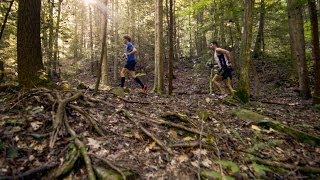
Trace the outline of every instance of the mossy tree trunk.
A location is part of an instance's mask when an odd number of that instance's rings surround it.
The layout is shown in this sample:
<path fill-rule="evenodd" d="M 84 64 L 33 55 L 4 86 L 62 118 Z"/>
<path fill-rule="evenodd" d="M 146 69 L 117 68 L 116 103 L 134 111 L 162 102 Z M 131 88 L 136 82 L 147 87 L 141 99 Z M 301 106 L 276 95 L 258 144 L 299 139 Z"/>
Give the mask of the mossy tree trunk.
<path fill-rule="evenodd" d="M 315 84 L 315 88 L 313 96 L 313 103 L 316 104 L 320 104 L 320 57 L 319 38 L 319 32 L 318 23 L 317 8 L 316 1 L 314 0 L 308 0 L 308 4 L 310 16 L 311 24 L 312 39 L 313 51 L 313 59 L 315 64 L 314 67 Z"/>
<path fill-rule="evenodd" d="M 300 94 L 304 99 L 308 99 L 311 95 L 309 85 L 308 72 L 306 60 L 305 49 L 304 26 L 303 15 L 303 6 L 301 1 L 299 0 L 287 0 L 288 10 L 289 25 L 291 48 L 291 53 L 295 63 L 298 70 L 299 86 Z"/>
<path fill-rule="evenodd" d="M 40 72 L 43 68 L 41 49 L 40 32 L 40 20 L 41 0 L 19 0 L 18 12 L 17 31 L 17 54 L 18 74 L 18 78 L 19 84 L 25 87 L 30 88 L 35 86 L 39 84 L 40 82 L 39 76 Z"/>
<path fill-rule="evenodd" d="M 254 0 L 245 0 L 244 3 L 245 10 L 244 13 L 244 21 L 243 23 L 244 27 L 241 40 L 241 46 L 239 62 L 240 66 L 239 79 L 237 92 L 236 94 L 242 102 L 246 103 L 249 102 L 250 96 L 249 72 L 250 67 L 251 55 L 252 33 L 253 20 L 253 16 Z"/>

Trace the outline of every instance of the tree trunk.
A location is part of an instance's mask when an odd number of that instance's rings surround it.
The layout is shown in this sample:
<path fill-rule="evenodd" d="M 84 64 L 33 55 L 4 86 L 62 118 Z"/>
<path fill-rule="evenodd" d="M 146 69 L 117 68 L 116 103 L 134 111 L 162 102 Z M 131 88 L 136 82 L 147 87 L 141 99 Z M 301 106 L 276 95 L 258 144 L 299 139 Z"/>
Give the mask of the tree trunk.
<path fill-rule="evenodd" d="M 104 16 L 103 26 L 102 35 L 102 44 L 100 60 L 99 62 L 97 75 L 97 79 L 94 92 L 97 93 L 97 92 L 99 88 L 101 78 L 103 69 L 103 63 L 105 59 L 106 42 L 107 30 L 107 16 Z"/>
<path fill-rule="evenodd" d="M 105 13 L 104 17 L 103 15 L 104 20 L 103 29 L 103 37 L 102 41 L 106 43 L 103 44 L 105 45 L 101 47 L 104 48 L 103 60 L 102 65 L 102 74 L 101 72 L 102 84 L 104 85 L 108 85 L 108 78 L 109 68 L 107 48 L 108 48 L 107 42 L 106 40 L 107 36 L 108 22 L 107 18 L 108 16 L 106 12 Z M 107 1 L 105 2 L 106 6 L 107 6 Z"/>
<path fill-rule="evenodd" d="M 316 2 L 315 0 L 308 0 L 308 4 L 310 16 L 311 23 L 312 41 L 313 48 L 312 50 L 313 54 L 314 66 L 314 74 L 315 84 L 315 88 L 313 96 L 313 104 L 320 104 L 320 58 L 319 39 L 318 19 L 317 15 Z"/>
<path fill-rule="evenodd" d="M 94 74 L 94 48 L 93 50 L 94 46 L 93 31 L 93 25 L 92 10 L 90 5 L 89 7 L 89 23 L 90 23 L 89 27 L 90 25 L 89 29 L 90 33 L 89 31 L 90 41 L 90 55 L 91 69 L 91 73 Z"/>
<path fill-rule="evenodd" d="M 173 89 L 173 71 L 174 53 L 174 41 L 173 37 L 174 31 L 174 13 L 173 4 L 174 4 L 173 0 L 168 0 L 170 1 L 169 4 L 169 61 L 168 65 L 169 73 L 169 85 L 168 89 L 169 95 L 172 95 Z"/>
<path fill-rule="evenodd" d="M 253 20 L 253 16 L 254 0 L 245 0 L 244 3 L 244 20 L 243 24 L 244 26 L 241 41 L 241 46 L 239 62 L 240 64 L 239 80 L 238 85 L 238 89 L 236 94 L 242 102 L 246 103 L 249 102 L 250 96 L 249 72 L 250 66 L 251 56 L 252 32 Z"/>
<path fill-rule="evenodd" d="M 264 33 L 265 15 L 266 11 L 265 6 L 265 0 L 261 0 L 260 3 L 261 3 L 260 8 L 260 15 L 259 26 L 258 33 L 256 39 L 255 45 L 254 47 L 253 56 L 255 59 L 259 59 L 260 58 L 262 54 L 262 50 L 264 45 L 263 46 Z"/>
<path fill-rule="evenodd" d="M 17 54 L 18 74 L 18 78 L 19 84 L 27 88 L 34 87 L 40 83 L 39 75 L 40 73 L 39 71 L 43 69 L 42 56 L 41 51 L 40 28 L 40 20 L 41 0 L 19 0 L 18 12 L 17 31 Z"/>
<path fill-rule="evenodd" d="M 297 65 L 298 70 L 299 84 L 300 95 L 305 99 L 309 99 L 311 95 L 309 87 L 308 71 L 307 66 L 305 52 L 304 26 L 303 17 L 302 15 L 303 11 L 303 7 L 300 3 L 299 0 L 287 0 L 288 8 L 289 26 L 291 27 L 288 29 L 292 32 L 290 34 L 292 55 Z"/>
<path fill-rule="evenodd" d="M 61 9 L 62 1 L 64 0 L 59 0 L 58 5 L 58 11 L 56 27 L 55 36 L 54 54 L 54 58 L 53 65 L 54 72 L 57 72 L 57 66 L 59 58 L 59 34 L 61 15 Z"/>
<path fill-rule="evenodd" d="M 114 64 L 114 81 L 117 81 L 118 79 L 118 73 L 119 75 L 118 68 L 118 57 L 116 53 L 113 66 Z M 115 41 L 116 47 L 118 47 L 119 41 L 119 32 L 118 34 L 119 29 L 119 25 L 118 20 L 115 20 Z M 118 0 L 115 0 L 115 15 L 114 17 L 118 18 L 119 14 L 119 4 Z M 118 48 L 115 49 L 118 50 Z"/>
<path fill-rule="evenodd" d="M 154 87 L 154 91 L 158 93 L 163 93 L 164 91 L 164 73 L 163 68 L 164 70 L 163 50 L 163 0 L 156 0 L 156 6 L 155 29 L 156 29 L 155 36 L 155 74 Z"/>
<path fill-rule="evenodd" d="M 14 0 L 12 0 L 9 5 L 9 7 L 5 15 L 4 21 L 1 27 L 0 36 L 0 44 L 1 42 L 1 41 L 3 34 L 8 18 L 11 11 L 12 6 L 14 2 Z M 3 82 L 5 73 L 4 70 L 4 62 L 2 58 L 0 58 L 0 83 Z"/>
<path fill-rule="evenodd" d="M 53 12 L 54 0 L 48 0 L 49 4 L 49 34 L 48 47 L 49 45 L 48 54 L 48 62 L 49 60 L 48 67 L 48 73 L 50 80 L 53 76 L 53 60 L 54 62 L 53 55 L 53 46 L 54 42 L 53 41 L 54 35 Z"/>

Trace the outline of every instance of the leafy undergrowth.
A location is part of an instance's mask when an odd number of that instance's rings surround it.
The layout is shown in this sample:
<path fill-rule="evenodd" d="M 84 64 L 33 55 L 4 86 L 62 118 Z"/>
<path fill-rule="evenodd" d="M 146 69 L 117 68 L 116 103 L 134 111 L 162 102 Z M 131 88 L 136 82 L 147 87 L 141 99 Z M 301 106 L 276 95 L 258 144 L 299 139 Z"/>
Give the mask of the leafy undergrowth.
<path fill-rule="evenodd" d="M 291 136 L 269 128 L 265 129 L 252 123 L 236 117 L 234 113 L 238 108 L 248 109 L 269 117 L 286 125 L 314 136 L 320 136 L 320 128 L 319 123 L 320 115 L 319 110 L 312 108 L 309 101 L 303 101 L 287 96 L 280 96 L 266 100 L 253 101 L 248 105 L 242 105 L 230 98 L 221 100 L 206 94 L 206 77 L 195 73 L 190 74 L 186 71 L 176 72 L 175 96 L 159 95 L 151 93 L 143 94 L 133 88 L 122 97 L 110 93 L 120 89 L 114 89 L 110 91 L 100 91 L 95 97 L 90 90 L 78 91 L 55 91 L 43 89 L 35 89 L 28 92 L 10 93 L 1 93 L 0 122 L 0 179 L 27 178 L 41 179 L 56 178 L 86 179 L 90 177 L 90 170 L 101 179 L 120 179 L 124 176 L 128 179 L 196 179 L 200 177 L 204 179 L 250 179 L 254 178 L 271 179 L 305 178 L 316 179 L 320 177 L 320 145 L 312 145 L 298 141 Z M 81 141 L 86 146 L 81 148 Z"/>

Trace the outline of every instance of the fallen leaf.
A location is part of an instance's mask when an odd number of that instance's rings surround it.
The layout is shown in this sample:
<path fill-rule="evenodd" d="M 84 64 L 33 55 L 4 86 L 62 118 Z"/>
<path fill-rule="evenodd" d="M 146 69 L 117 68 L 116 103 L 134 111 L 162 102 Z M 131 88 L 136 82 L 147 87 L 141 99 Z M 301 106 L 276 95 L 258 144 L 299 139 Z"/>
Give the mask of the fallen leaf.
<path fill-rule="evenodd" d="M 178 157 L 179 164 L 180 163 L 181 163 L 189 160 L 188 156 L 185 154 L 181 155 Z"/>
<path fill-rule="evenodd" d="M 43 123 L 38 121 L 34 121 L 36 122 L 32 122 L 30 123 L 33 130 L 36 131 L 40 128 Z"/>
<path fill-rule="evenodd" d="M 207 158 L 201 162 L 203 166 L 208 167 L 206 168 L 210 168 L 212 163 L 212 161 L 211 161 Z"/>
<path fill-rule="evenodd" d="M 94 149 L 99 149 L 100 148 L 100 144 L 101 142 L 94 140 L 96 139 L 88 138 L 88 144 L 87 145 Z"/>
<path fill-rule="evenodd" d="M 182 139 L 185 141 L 191 141 L 195 140 L 195 139 L 189 136 L 186 137 Z"/>
<path fill-rule="evenodd" d="M 192 161 L 191 163 L 193 166 L 198 168 L 199 166 L 197 159 L 196 161 Z"/>
<path fill-rule="evenodd" d="M 139 133 L 138 132 L 134 132 L 134 136 L 137 140 L 142 141 L 143 139 Z"/>
<path fill-rule="evenodd" d="M 148 145 L 145 150 L 145 152 L 150 152 L 150 150 L 151 150 L 156 146 L 156 142 L 153 141 L 153 142 Z"/>
<path fill-rule="evenodd" d="M 200 153 L 200 149 L 196 149 L 198 150 L 192 151 L 192 152 L 195 156 L 199 157 Z M 201 155 L 207 155 L 207 150 L 203 149 L 201 151 Z"/>
<path fill-rule="evenodd" d="M 258 126 L 254 125 L 251 126 L 252 129 L 257 131 L 261 131 L 261 130 Z"/>

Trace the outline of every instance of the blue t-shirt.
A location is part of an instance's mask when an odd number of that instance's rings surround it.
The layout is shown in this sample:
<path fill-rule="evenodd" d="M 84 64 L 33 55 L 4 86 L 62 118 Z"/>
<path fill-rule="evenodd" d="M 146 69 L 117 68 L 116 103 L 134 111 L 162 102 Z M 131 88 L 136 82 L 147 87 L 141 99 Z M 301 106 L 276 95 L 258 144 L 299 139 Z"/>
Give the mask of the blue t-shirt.
<path fill-rule="evenodd" d="M 133 51 L 134 47 L 132 43 L 130 42 L 128 42 L 126 46 L 126 54 L 131 53 L 129 52 Z M 128 61 L 132 62 L 130 61 L 135 61 L 135 58 L 134 54 L 129 54 L 131 55 L 127 55 L 127 61 L 130 62 Z"/>

